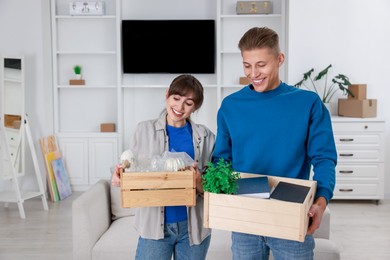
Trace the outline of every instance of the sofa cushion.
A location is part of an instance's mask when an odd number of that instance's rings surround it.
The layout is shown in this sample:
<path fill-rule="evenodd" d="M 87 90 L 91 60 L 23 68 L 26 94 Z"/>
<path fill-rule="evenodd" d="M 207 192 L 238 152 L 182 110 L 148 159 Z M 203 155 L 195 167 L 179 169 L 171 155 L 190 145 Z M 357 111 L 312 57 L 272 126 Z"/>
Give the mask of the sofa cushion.
<path fill-rule="evenodd" d="M 315 250 L 314 248 L 315 255 L 315 259 L 318 260 L 340 260 L 340 251 L 335 242 L 327 239 L 320 238 L 316 238 L 315 241 Z"/>
<path fill-rule="evenodd" d="M 118 187 L 110 185 L 111 205 L 112 220 L 115 220 L 123 217 L 134 216 L 135 212 L 135 208 L 121 208 L 120 203 L 120 187 Z"/>
<path fill-rule="evenodd" d="M 138 242 L 138 234 L 135 230 L 133 226 L 134 217 L 123 217 L 112 222 L 110 227 L 101 237 L 94 246 L 92 254 L 92 259 L 95 260 L 122 260 L 135 259 L 135 254 Z"/>

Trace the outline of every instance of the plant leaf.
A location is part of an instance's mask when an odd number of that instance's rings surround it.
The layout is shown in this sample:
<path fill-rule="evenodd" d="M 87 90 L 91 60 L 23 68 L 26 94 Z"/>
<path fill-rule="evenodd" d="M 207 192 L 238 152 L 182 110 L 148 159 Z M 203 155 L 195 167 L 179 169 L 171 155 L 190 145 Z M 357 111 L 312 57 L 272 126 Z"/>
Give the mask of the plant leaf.
<path fill-rule="evenodd" d="M 311 69 L 305 73 L 303 75 L 303 79 L 294 85 L 295 87 L 300 88 L 303 83 L 309 79 L 311 75 L 314 70 L 313 68 Z"/>
<path fill-rule="evenodd" d="M 318 74 L 314 79 L 314 81 L 320 80 L 320 79 L 326 75 L 327 75 L 327 74 L 329 70 L 332 66 L 331 64 L 329 65 L 325 68 L 325 69 L 318 73 Z"/>

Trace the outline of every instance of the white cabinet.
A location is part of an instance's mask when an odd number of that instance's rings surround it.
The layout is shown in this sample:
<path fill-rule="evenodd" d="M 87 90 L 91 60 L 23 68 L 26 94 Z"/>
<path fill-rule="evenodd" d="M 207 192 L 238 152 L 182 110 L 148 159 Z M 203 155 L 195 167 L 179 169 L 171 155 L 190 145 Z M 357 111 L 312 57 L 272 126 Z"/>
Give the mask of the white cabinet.
<path fill-rule="evenodd" d="M 384 198 L 384 164 L 385 142 L 385 121 L 377 118 L 367 118 L 363 119 L 357 118 L 333 117 L 332 122 L 338 158 L 338 163 L 336 169 L 336 186 L 334 192 L 334 199 L 367 199 L 380 200 Z"/>
<path fill-rule="evenodd" d="M 115 138 L 99 137 L 98 136 L 92 137 L 83 136 L 85 137 L 64 137 L 59 140 L 59 145 L 65 161 L 70 180 L 72 184 L 72 188 L 76 190 L 83 190 L 95 183 L 100 179 L 110 179 L 111 175 L 110 168 L 116 164 L 118 160 L 118 146 Z"/>
<path fill-rule="evenodd" d="M 120 115 L 121 107 L 121 72 L 120 49 L 120 0 L 105 1 L 105 14 L 100 16 L 69 16 L 69 0 L 52 0 L 52 56 L 53 60 L 54 116 L 55 131 L 71 182 L 73 189 L 77 189 L 94 183 L 100 177 L 109 171 L 109 167 L 118 162 L 118 155 L 121 127 Z M 82 77 L 85 81 L 85 85 L 70 85 L 69 80 L 76 79 L 72 68 L 76 65 L 80 65 Z M 114 123 L 116 127 L 116 133 L 100 133 L 100 127 L 101 123 Z M 96 152 L 91 147 L 99 149 Z"/>

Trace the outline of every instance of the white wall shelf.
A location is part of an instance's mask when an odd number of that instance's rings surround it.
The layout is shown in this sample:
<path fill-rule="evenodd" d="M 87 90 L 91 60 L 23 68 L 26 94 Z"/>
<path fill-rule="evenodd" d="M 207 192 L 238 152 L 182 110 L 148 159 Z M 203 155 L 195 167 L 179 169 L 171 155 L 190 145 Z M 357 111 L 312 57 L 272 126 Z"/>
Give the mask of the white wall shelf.
<path fill-rule="evenodd" d="M 247 15 L 243 14 L 237 15 L 238 14 L 225 15 L 224 14 L 220 15 L 221 18 L 234 19 L 239 19 L 244 18 L 242 19 L 255 18 L 264 18 L 268 19 L 271 18 L 275 18 L 279 19 L 282 18 L 282 14 L 268 14 L 260 15 L 262 14 L 257 15 L 253 14 Z"/>
<path fill-rule="evenodd" d="M 193 1 L 187 4 L 197 6 L 203 4 L 207 9 L 196 12 L 189 11 L 188 15 L 182 10 L 176 14 L 143 14 L 143 2 L 135 0 L 127 2 L 118 0 L 106 1 L 106 16 L 69 16 L 68 0 L 52 0 L 52 20 L 54 79 L 55 129 L 59 138 L 60 148 L 64 150 L 67 158 L 69 171 L 77 171 L 81 173 L 72 176 L 73 184 L 79 187 L 87 186 L 96 180 L 91 171 L 93 154 L 90 149 L 97 138 L 107 139 L 105 145 L 110 145 L 110 140 L 117 140 L 116 161 L 120 152 L 126 149 L 138 123 L 145 120 L 156 118 L 165 107 L 165 92 L 171 82 L 177 75 L 173 74 L 122 74 L 121 55 L 121 15 L 125 19 L 214 19 L 216 26 L 216 66 L 214 74 L 194 74 L 204 86 L 205 98 L 201 109 L 191 116 L 195 121 L 206 125 L 216 133 L 216 117 L 219 106 L 224 97 L 244 87 L 238 84 L 243 75 L 241 56 L 237 46 L 239 40 L 243 33 L 254 26 L 268 26 L 279 33 L 282 50 L 285 50 L 286 40 L 285 26 L 286 0 L 274 0 L 274 13 L 267 15 L 235 15 L 236 0 Z M 83 67 L 83 77 L 86 81 L 84 86 L 69 86 L 68 81 L 73 77 L 72 68 L 76 63 Z M 116 123 L 117 131 L 113 136 L 99 133 L 99 125 L 104 122 Z M 111 144 L 106 153 L 110 153 L 116 144 Z M 90 175 L 81 176 L 82 168 Z M 280 78 L 285 79 L 285 70 Z M 72 155 L 79 150 L 79 156 Z M 95 177 L 104 175 L 98 172 Z"/>
<path fill-rule="evenodd" d="M 97 89 L 105 89 L 103 88 L 110 89 L 115 89 L 118 87 L 114 85 L 99 85 L 93 84 L 95 85 L 58 85 L 57 88 L 77 90 L 81 90 L 92 89 L 90 90 Z"/>
<path fill-rule="evenodd" d="M 56 15 L 55 18 L 58 19 L 73 19 L 71 20 L 78 19 L 90 19 L 94 20 L 103 19 L 111 19 L 115 20 L 116 18 L 116 16 L 112 15 L 93 16 L 80 16 L 62 15 Z"/>
<path fill-rule="evenodd" d="M 80 52 L 72 51 L 59 51 L 58 50 L 57 55 L 114 55 L 118 53 L 115 51 L 78 51 Z"/>
<path fill-rule="evenodd" d="M 121 0 L 105 1 L 106 14 L 101 16 L 69 16 L 69 0 L 51 0 L 52 32 L 54 114 L 55 132 L 71 181 L 73 189 L 81 190 L 93 184 L 101 177 L 110 178 L 109 168 L 117 162 L 121 138 L 121 124 L 119 108 L 121 104 L 121 98 L 120 26 L 121 16 L 120 12 Z M 73 70 L 74 65 L 80 65 L 82 77 L 85 81 L 85 85 L 69 85 L 69 80 L 75 78 Z M 101 123 L 115 123 L 117 132 L 110 133 L 100 132 Z"/>

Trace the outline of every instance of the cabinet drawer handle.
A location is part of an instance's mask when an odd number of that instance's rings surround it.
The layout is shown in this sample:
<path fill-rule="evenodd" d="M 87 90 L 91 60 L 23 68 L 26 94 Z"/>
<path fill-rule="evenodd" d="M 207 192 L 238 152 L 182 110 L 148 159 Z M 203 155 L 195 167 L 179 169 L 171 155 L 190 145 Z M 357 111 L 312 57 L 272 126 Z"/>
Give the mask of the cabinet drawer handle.
<path fill-rule="evenodd" d="M 347 142 L 352 142 L 355 140 L 352 138 L 341 138 L 340 141 Z"/>
<path fill-rule="evenodd" d="M 347 157 L 353 157 L 353 153 L 349 154 L 339 154 L 340 156 Z"/>
<path fill-rule="evenodd" d="M 339 173 L 348 174 L 350 174 L 354 172 L 351 170 L 345 171 L 347 170 L 340 170 Z"/>
<path fill-rule="evenodd" d="M 339 189 L 340 192 L 353 192 L 353 189 Z"/>

